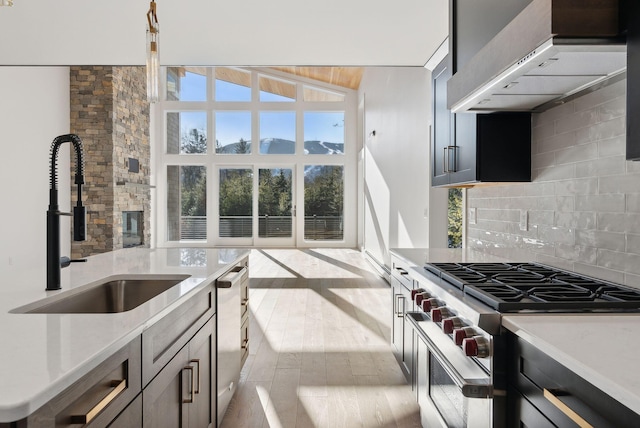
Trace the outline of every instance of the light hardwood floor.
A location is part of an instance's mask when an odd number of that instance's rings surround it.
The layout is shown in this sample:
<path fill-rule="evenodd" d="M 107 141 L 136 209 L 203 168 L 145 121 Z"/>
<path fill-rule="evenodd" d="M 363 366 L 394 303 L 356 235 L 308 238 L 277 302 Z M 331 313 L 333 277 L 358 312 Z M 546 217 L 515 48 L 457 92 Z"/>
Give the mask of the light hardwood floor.
<path fill-rule="evenodd" d="M 419 409 L 390 348 L 391 297 L 388 284 L 377 275 L 359 251 L 344 249 L 265 249 L 252 251 L 250 258 L 250 354 L 241 374 L 241 381 L 222 422 L 221 427 L 420 427 Z"/>

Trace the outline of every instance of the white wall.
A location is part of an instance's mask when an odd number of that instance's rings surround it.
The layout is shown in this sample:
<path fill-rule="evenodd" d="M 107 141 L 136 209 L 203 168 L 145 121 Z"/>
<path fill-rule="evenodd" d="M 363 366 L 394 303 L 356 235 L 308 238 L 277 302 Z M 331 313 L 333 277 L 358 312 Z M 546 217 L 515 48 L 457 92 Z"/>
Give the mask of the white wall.
<path fill-rule="evenodd" d="M 446 190 L 430 188 L 430 160 L 429 126 L 431 119 L 430 88 L 430 72 L 423 67 L 390 67 L 386 68 L 366 68 L 360 88 L 360 96 L 364 97 L 365 169 L 364 202 L 365 217 L 364 234 L 364 248 L 379 263 L 390 266 L 389 249 L 403 247 L 446 247 Z"/>
<path fill-rule="evenodd" d="M 0 171 L 0 189 L 3 206 L 0 212 L 0 272 L 2 279 L 0 287 L 12 287 L 18 281 L 29 279 L 41 281 L 44 289 L 46 282 L 46 214 L 49 198 L 49 160 L 50 144 L 55 137 L 69 132 L 69 69 L 65 67 L 0 67 L 0 143 L 2 147 L 2 167 Z M 60 189 L 70 189 L 69 174 L 60 174 L 70 169 L 69 144 L 64 144 L 59 155 L 58 172 Z M 69 255 L 70 240 L 69 236 L 70 222 L 62 220 L 62 255 Z M 61 209 L 68 211 L 70 195 L 62 190 L 59 197 Z"/>

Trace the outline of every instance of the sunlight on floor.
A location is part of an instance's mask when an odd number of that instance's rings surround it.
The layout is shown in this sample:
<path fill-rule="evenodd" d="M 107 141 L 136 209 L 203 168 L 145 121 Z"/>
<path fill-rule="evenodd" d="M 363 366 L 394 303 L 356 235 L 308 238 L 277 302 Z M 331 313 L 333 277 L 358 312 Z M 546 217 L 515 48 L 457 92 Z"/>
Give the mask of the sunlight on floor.
<path fill-rule="evenodd" d="M 390 348 L 391 298 L 389 285 L 374 272 L 358 251 L 329 249 L 315 250 L 270 249 L 252 251 L 250 262 L 250 354 L 242 371 L 240 382 L 221 427 L 245 428 L 268 427 L 420 427 L 419 409 Z"/>

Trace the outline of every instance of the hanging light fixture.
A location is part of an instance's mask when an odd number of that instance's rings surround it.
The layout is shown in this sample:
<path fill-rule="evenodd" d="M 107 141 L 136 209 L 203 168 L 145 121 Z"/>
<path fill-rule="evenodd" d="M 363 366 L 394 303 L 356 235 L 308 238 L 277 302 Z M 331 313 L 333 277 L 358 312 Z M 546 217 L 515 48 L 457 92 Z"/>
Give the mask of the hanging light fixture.
<path fill-rule="evenodd" d="M 159 85 L 159 26 L 157 17 L 155 0 L 152 0 L 150 4 L 150 8 L 147 14 L 147 20 L 148 24 L 147 33 L 147 55 L 146 60 L 147 82 L 147 100 L 152 103 L 158 101 Z"/>
<path fill-rule="evenodd" d="M 13 0 L 0 0 L 0 6 L 13 6 Z"/>

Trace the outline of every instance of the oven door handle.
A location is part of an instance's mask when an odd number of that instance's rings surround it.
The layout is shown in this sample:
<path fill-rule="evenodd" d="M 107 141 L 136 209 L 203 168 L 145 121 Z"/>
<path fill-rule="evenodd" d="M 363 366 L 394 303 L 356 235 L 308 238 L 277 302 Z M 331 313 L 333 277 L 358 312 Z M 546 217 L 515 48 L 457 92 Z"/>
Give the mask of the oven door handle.
<path fill-rule="evenodd" d="M 462 376 L 450 362 L 448 359 L 425 332 L 420 328 L 411 313 L 408 313 L 406 317 L 411 323 L 413 328 L 425 341 L 430 352 L 435 357 L 452 379 L 465 397 L 472 398 L 492 398 L 496 395 L 501 395 L 504 393 L 494 390 L 490 376 L 474 379 L 467 379 Z"/>

